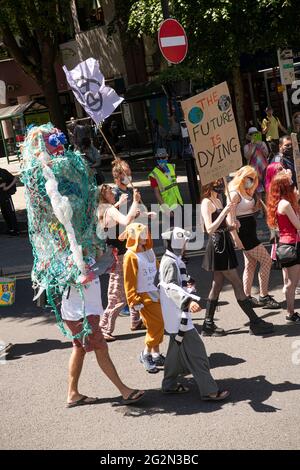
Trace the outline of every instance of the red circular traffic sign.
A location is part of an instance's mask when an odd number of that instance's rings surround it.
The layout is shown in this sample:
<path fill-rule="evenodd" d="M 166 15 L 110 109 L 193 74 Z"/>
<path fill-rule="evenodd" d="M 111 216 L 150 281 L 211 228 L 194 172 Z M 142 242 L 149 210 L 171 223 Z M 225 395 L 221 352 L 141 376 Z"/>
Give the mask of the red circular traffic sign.
<path fill-rule="evenodd" d="M 171 63 L 176 64 L 182 62 L 186 56 L 188 48 L 188 42 L 186 34 L 184 29 L 178 21 L 174 19 L 165 19 L 161 24 L 158 33 L 158 41 L 161 52 L 165 59 Z"/>

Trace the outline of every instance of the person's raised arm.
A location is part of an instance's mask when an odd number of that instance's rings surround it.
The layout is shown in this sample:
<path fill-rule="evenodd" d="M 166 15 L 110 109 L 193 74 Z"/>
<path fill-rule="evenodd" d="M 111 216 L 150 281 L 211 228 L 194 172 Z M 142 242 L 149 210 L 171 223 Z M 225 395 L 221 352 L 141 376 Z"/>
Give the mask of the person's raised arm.
<path fill-rule="evenodd" d="M 266 118 L 267 119 L 263 119 L 262 124 L 262 134 L 267 134 L 267 133 L 269 130 L 270 125 L 270 121 Z"/>
<path fill-rule="evenodd" d="M 5 191 L 8 191 L 13 186 L 17 183 L 18 178 L 16 177 L 14 177 L 10 184 L 7 184 L 7 183 L 1 188 Z"/>
<path fill-rule="evenodd" d="M 247 161 L 249 161 L 253 155 L 255 151 L 255 144 L 254 144 L 251 142 L 250 142 L 244 146 L 244 155 Z"/>
<path fill-rule="evenodd" d="M 233 192 L 230 192 L 231 201 L 234 205 L 232 210 L 228 212 L 227 218 L 227 222 L 230 227 L 236 227 L 237 224 L 240 225 L 239 221 L 237 221 L 236 216 L 236 207 L 239 202 L 240 202 L 240 198 L 239 194 L 235 191 L 231 191 Z M 235 229 L 231 231 L 232 237 L 237 248 L 241 249 L 245 249 L 238 235 L 238 233 L 236 229 Z"/>
<path fill-rule="evenodd" d="M 122 214 L 117 208 L 113 206 L 109 209 L 108 210 L 108 217 L 111 218 L 115 222 L 121 225 L 127 226 L 129 224 L 135 220 L 138 208 L 139 208 L 140 197 L 140 193 L 135 188 L 133 195 L 133 202 L 127 214 L 127 215 Z"/>
<path fill-rule="evenodd" d="M 219 227 L 229 212 L 233 207 L 233 203 L 229 202 L 221 212 L 217 218 L 213 223 L 212 219 L 212 215 L 214 211 L 214 207 L 212 203 L 209 199 L 205 198 L 202 202 L 201 207 L 201 211 L 205 226 L 207 233 L 210 234 L 214 233 Z"/>

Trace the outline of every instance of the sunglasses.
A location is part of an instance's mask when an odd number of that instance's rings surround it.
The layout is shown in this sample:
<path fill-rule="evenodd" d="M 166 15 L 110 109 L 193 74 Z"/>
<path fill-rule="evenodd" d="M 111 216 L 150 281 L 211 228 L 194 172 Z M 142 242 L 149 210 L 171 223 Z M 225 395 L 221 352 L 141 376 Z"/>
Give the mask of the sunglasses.
<path fill-rule="evenodd" d="M 112 190 L 112 187 L 108 185 L 105 184 L 103 185 L 102 186 L 101 192 L 108 190 Z"/>

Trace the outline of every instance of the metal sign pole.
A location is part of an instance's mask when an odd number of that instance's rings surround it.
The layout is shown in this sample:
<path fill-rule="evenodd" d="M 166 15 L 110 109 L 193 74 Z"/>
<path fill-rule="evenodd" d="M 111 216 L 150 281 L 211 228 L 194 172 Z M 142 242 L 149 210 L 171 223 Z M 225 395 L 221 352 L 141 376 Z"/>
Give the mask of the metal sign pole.
<path fill-rule="evenodd" d="M 290 118 L 288 104 L 288 98 L 285 81 L 283 75 L 283 73 L 281 64 L 280 49 L 277 49 L 278 63 L 279 64 L 280 76 L 281 84 L 284 85 L 283 97 L 285 113 L 287 127 L 290 127 Z"/>

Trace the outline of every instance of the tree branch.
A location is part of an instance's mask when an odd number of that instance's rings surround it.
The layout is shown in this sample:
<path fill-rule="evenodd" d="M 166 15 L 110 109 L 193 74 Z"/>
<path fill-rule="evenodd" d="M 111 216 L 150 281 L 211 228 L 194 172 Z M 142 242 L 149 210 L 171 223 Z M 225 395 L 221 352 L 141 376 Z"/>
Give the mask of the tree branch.
<path fill-rule="evenodd" d="M 4 23 L 1 27 L 2 35 L 2 39 L 4 44 L 7 48 L 12 56 L 16 61 L 23 69 L 26 73 L 30 75 L 34 80 L 39 82 L 38 78 L 39 74 L 39 67 L 32 63 L 23 50 L 19 46 L 8 24 Z"/>
<path fill-rule="evenodd" d="M 35 41 L 27 25 L 21 17 L 17 16 L 16 20 L 18 28 L 19 28 L 23 42 L 26 44 L 26 49 L 31 52 L 29 52 L 34 61 L 36 66 L 38 67 L 41 59 L 41 56 L 38 43 Z"/>

